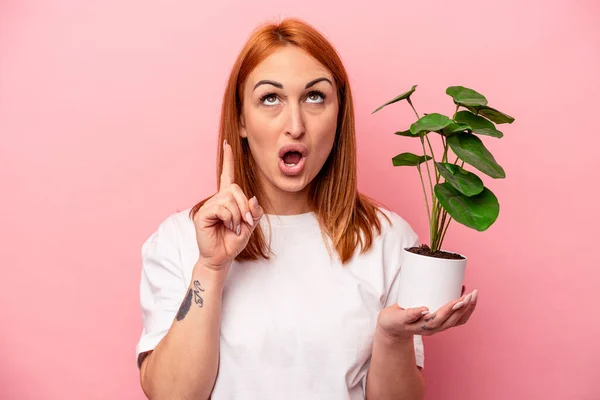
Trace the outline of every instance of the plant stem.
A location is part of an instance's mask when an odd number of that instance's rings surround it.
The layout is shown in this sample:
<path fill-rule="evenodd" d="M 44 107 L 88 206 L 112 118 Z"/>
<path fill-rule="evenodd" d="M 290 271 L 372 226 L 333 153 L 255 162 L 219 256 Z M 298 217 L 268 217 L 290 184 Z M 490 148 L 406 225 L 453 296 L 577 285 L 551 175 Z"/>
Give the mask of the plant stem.
<path fill-rule="evenodd" d="M 445 220 L 445 213 L 444 215 L 445 210 L 438 201 L 438 207 L 436 211 L 437 212 L 436 219 L 435 230 L 436 232 L 435 237 L 435 241 L 432 241 L 432 245 L 431 247 L 432 251 L 438 250 L 439 246 L 439 242 L 441 238 L 442 230 Z"/>
<path fill-rule="evenodd" d="M 431 217 L 428 200 L 425 187 L 421 170 L 420 165 L 417 165 L 417 167 L 422 185 L 422 187 L 425 197 L 426 205 L 428 216 L 428 218 L 430 226 L 431 226 Z"/>
<path fill-rule="evenodd" d="M 432 212 L 434 216 L 433 225 L 431 225 L 433 230 L 432 241 L 432 246 L 434 241 L 437 241 L 439 236 L 439 231 L 437 228 L 440 212 L 441 207 L 440 206 L 434 191 L 433 186 L 431 195 L 432 197 L 432 204 L 433 208 Z M 433 168 L 435 173 L 435 181 L 436 185 L 439 183 L 441 175 L 440 175 L 438 170 L 435 164 L 435 157 L 433 149 L 430 141 L 427 134 L 425 138 L 427 141 L 428 145 L 431 152 L 433 164 Z"/>
<path fill-rule="evenodd" d="M 441 216 L 440 221 L 440 222 L 437 227 L 439 234 L 437 238 L 436 243 L 433 245 L 436 247 L 432 248 L 432 251 L 436 251 L 441 250 L 441 246 L 443 238 L 442 239 L 444 227 L 446 222 L 447 212 L 446 214 L 445 209 Z"/>
<path fill-rule="evenodd" d="M 441 214 L 440 222 L 437 227 L 439 233 L 438 238 L 438 240 L 436 244 L 436 250 L 440 250 L 439 249 L 441 245 L 443 230 L 446 220 L 447 215 L 447 211 L 444 209 Z"/>
<path fill-rule="evenodd" d="M 432 208 L 430 209 L 427 193 L 420 165 L 417 166 L 426 203 L 428 218 L 430 229 L 430 241 L 432 241 L 436 238 L 437 232 L 433 230 L 433 226 L 437 225 L 437 221 L 435 212 L 437 207 L 436 208 L 436 203 L 437 204 L 433 188 L 431 176 L 429 168 L 429 162 L 425 160 L 427 171 L 427 175 L 429 183 L 431 193 L 432 203 Z M 417 118 L 417 119 L 421 119 L 419 115 L 411 101 L 410 96 L 407 101 L 413 110 Z M 424 143 L 423 137 L 420 137 L 425 157 L 427 154 Z M 430 148 L 432 153 L 432 158 L 435 162 L 433 151 L 430 144 Z"/>
<path fill-rule="evenodd" d="M 449 218 L 447 223 L 443 231 L 441 238 L 439 242 L 439 243 L 440 248 L 444 239 L 449 226 L 451 221 L 452 221 L 452 218 Z"/>
<path fill-rule="evenodd" d="M 429 140 L 428 135 L 425 135 L 425 139 L 427 140 L 428 145 L 431 152 L 432 158 L 435 163 L 435 158 L 433 150 L 431 144 Z M 437 168 L 435 168 L 436 183 L 439 183 L 439 174 L 437 170 Z M 435 167 L 435 164 L 434 165 Z"/>
<path fill-rule="evenodd" d="M 441 213 L 445 211 L 438 201 L 436 196 L 435 198 L 436 202 L 434 204 L 434 208 L 435 234 L 433 235 L 434 239 L 431 244 L 432 246 L 432 250 L 434 251 L 438 244 L 441 236 L 444 222 L 439 223 L 441 219 L 441 216 L 446 216 Z M 443 135 L 441 137 L 444 148 L 444 151 L 441 162 L 447 162 L 448 146 Z M 441 174 L 436 173 L 436 185 L 440 183 Z"/>
<path fill-rule="evenodd" d="M 429 167 L 429 159 L 425 163 L 427 171 L 427 175 L 429 183 L 430 188 L 430 192 L 432 200 L 432 206 L 431 217 L 434 219 L 430 219 L 430 241 L 432 242 L 435 240 L 436 234 L 434 227 L 437 225 L 437 218 L 436 207 L 437 203 L 433 187 L 430 168 Z M 425 145 L 425 141 L 423 137 L 421 137 L 421 142 L 424 154 L 427 155 Z"/>
<path fill-rule="evenodd" d="M 446 141 L 444 137 L 442 135 L 442 142 L 444 149 L 443 157 L 442 158 L 442 162 L 447 162 L 448 146 Z"/>
<path fill-rule="evenodd" d="M 437 203 L 437 212 L 435 216 L 436 228 L 435 241 L 432 241 L 432 251 L 441 250 L 444 239 L 450 223 L 453 217 L 449 217 L 447 211 Z M 449 147 L 446 140 L 444 136 L 441 137 L 444 150 L 441 162 L 448 162 L 448 149 Z M 457 104 L 455 113 L 452 119 L 454 120 L 458 111 L 460 106 Z M 439 183 L 439 175 L 436 175 L 436 183 Z M 458 156 L 454 163 L 455 166 L 459 160 Z M 464 165 L 464 160 L 461 166 Z M 448 220 L 446 224 L 446 219 Z"/>
<path fill-rule="evenodd" d="M 417 119 L 420 119 L 419 115 L 413 105 L 409 96 L 406 100 L 408 101 L 406 102 L 408 102 L 415 113 L 417 117 Z"/>

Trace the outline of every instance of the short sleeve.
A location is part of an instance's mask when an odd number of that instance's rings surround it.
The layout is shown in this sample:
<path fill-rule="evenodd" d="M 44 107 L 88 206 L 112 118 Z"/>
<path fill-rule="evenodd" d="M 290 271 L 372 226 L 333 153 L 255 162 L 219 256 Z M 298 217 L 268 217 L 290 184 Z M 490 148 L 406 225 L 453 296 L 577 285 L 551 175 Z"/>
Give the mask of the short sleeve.
<path fill-rule="evenodd" d="M 419 239 L 416 235 L 407 243 L 412 243 L 406 246 L 400 245 L 394 247 L 394 252 L 398 252 L 397 256 L 396 261 L 399 265 L 397 265 L 394 271 L 394 277 L 386 297 L 385 307 L 392 306 L 390 305 L 396 304 L 399 296 L 399 291 L 400 285 L 399 280 L 400 270 L 403 258 L 402 252 L 404 247 L 413 247 L 421 245 Z"/>
<path fill-rule="evenodd" d="M 177 243 L 177 233 L 173 221 L 167 218 L 158 228 L 143 244 L 141 249 L 142 265 L 140 288 L 140 303 L 142 315 L 142 332 L 136 348 L 136 361 L 139 367 L 139 358 L 140 354 L 154 349 L 170 329 L 176 314 L 185 295 L 186 290 Z"/>
<path fill-rule="evenodd" d="M 418 235 L 414 231 L 408 224 L 408 223 L 394 214 L 392 214 L 392 229 L 396 235 L 390 235 L 389 240 L 393 240 L 394 243 L 389 243 L 388 245 L 392 253 L 390 259 L 394 265 L 391 266 L 391 271 L 393 271 L 393 279 L 386 296 L 384 307 L 388 307 L 396 304 L 399 296 L 399 274 L 403 257 L 402 253 L 404 248 L 419 246 L 420 242 Z M 423 340 L 421 335 L 414 335 L 414 342 L 416 363 L 419 367 L 424 368 L 424 347 Z"/>

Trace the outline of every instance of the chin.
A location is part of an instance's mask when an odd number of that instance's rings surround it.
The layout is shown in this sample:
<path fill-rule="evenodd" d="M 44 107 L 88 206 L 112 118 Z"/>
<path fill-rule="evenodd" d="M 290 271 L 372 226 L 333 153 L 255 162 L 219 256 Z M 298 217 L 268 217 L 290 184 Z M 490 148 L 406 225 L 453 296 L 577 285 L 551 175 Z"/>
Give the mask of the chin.
<path fill-rule="evenodd" d="M 307 188 L 309 183 L 304 177 L 295 177 L 291 178 L 283 176 L 278 179 L 275 183 L 275 185 L 279 190 L 292 193 L 296 193 L 301 192 Z"/>

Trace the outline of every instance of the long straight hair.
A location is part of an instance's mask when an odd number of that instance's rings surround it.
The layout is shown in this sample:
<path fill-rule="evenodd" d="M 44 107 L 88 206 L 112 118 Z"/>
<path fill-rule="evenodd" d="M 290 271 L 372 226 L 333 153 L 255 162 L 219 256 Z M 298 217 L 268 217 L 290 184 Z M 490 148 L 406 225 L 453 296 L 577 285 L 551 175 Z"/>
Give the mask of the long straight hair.
<path fill-rule="evenodd" d="M 244 83 L 255 67 L 275 51 L 285 46 L 296 46 L 311 55 L 332 73 L 338 90 L 339 107 L 336 136 L 332 150 L 321 170 L 310 184 L 309 193 L 309 207 L 316 215 L 324 235 L 332 241 L 328 247 L 333 247 L 343 265 L 352 258 L 358 246 L 365 252 L 371 247 L 375 233 L 381 234 L 381 223 L 377 214 L 379 210 L 374 200 L 358 192 L 356 152 L 355 119 L 351 92 L 346 71 L 339 56 L 334 48 L 321 33 L 307 23 L 297 19 L 286 19 L 279 23 L 269 23 L 258 28 L 251 36 L 241 51 L 231 71 L 223 99 L 219 132 L 217 163 L 217 183 L 221 174 L 223 157 L 223 140 L 227 141 L 232 147 L 234 160 L 234 180 L 248 197 L 256 196 L 261 205 L 269 201 L 259 185 L 256 166 L 247 141 L 239 135 Z M 245 249 L 235 258 L 239 261 L 255 260 L 262 258 L 269 259 L 270 250 L 259 224 L 254 230 Z M 208 198 L 193 206 L 190 212 L 192 219 Z"/>

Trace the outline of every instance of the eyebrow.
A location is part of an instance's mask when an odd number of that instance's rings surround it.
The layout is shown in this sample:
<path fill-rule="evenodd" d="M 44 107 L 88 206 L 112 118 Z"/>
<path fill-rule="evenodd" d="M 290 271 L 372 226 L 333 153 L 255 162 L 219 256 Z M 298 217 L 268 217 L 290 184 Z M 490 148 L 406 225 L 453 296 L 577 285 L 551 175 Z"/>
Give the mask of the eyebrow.
<path fill-rule="evenodd" d="M 261 80 L 255 85 L 253 90 L 255 90 L 258 86 L 266 84 L 272 85 L 280 89 L 283 89 L 283 85 L 282 84 L 275 81 L 267 80 Z"/>
<path fill-rule="evenodd" d="M 275 81 L 269 80 L 262 80 L 258 82 L 257 82 L 253 90 L 255 90 L 258 86 L 262 85 L 267 84 L 274 86 L 280 89 L 283 89 L 283 85 L 280 83 Z M 333 87 L 333 85 L 329 78 L 324 77 L 320 77 L 320 78 L 315 79 L 307 83 L 305 87 L 307 89 L 322 81 L 326 81 L 330 83 Z"/>
<path fill-rule="evenodd" d="M 325 77 L 321 77 L 307 83 L 305 87 L 307 89 L 322 81 L 326 81 L 329 82 L 330 85 L 333 86 L 332 82 L 327 78 Z"/>

